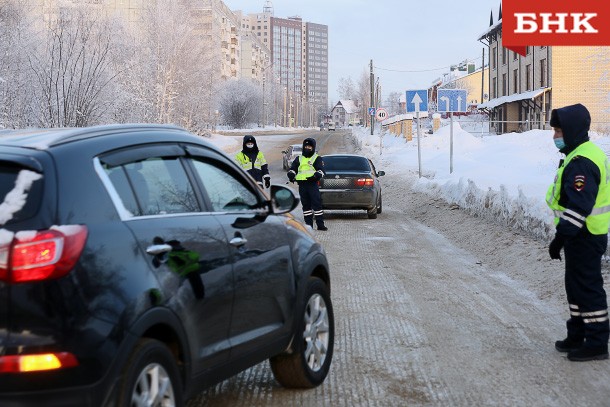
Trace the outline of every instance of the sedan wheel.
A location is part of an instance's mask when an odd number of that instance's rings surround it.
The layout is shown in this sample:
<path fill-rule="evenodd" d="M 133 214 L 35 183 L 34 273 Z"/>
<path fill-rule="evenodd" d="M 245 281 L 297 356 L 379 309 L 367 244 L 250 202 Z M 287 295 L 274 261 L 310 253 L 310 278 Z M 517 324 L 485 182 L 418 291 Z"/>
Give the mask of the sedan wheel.
<path fill-rule="evenodd" d="M 295 388 L 311 388 L 320 385 L 325 379 L 329 371 L 334 347 L 334 314 L 327 286 L 323 281 L 317 278 L 310 278 L 307 286 L 302 317 L 293 344 L 292 353 L 275 356 L 270 359 L 271 368 L 275 377 L 284 387 Z"/>
<path fill-rule="evenodd" d="M 182 394 L 177 366 L 172 355 L 164 344 L 158 341 L 150 339 L 144 339 L 138 344 L 132 354 L 123 373 L 119 405 L 125 407 L 143 407 L 147 406 L 158 407 L 173 407 L 182 405 Z"/>
<path fill-rule="evenodd" d="M 376 219 L 377 217 L 377 207 L 376 207 L 369 210 L 367 210 L 367 213 L 368 219 Z"/>

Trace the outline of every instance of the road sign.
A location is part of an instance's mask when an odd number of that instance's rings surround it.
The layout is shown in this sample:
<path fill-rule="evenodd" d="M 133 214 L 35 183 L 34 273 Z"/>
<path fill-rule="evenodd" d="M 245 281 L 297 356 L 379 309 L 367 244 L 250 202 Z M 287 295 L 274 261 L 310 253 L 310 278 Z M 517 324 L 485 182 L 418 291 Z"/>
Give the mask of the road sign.
<path fill-rule="evenodd" d="M 375 107 L 369 107 L 368 110 L 368 112 L 370 116 L 374 116 L 376 115 L 376 111 Z"/>
<path fill-rule="evenodd" d="M 386 110 L 383 108 L 377 108 L 376 111 L 376 115 L 375 113 L 376 118 L 378 121 L 382 121 L 388 118 L 388 114 Z"/>
<path fill-rule="evenodd" d="M 437 89 L 437 112 L 467 112 L 467 90 L 461 89 Z"/>
<path fill-rule="evenodd" d="M 406 112 L 427 112 L 428 108 L 428 95 L 427 90 L 423 89 L 424 90 L 406 90 Z"/>

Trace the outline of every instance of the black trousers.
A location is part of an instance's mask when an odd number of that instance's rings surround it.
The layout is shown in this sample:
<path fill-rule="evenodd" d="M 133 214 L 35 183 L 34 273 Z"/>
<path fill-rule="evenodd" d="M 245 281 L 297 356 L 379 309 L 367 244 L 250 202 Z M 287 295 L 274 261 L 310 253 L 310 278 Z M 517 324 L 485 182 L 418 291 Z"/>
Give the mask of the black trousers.
<path fill-rule="evenodd" d="M 313 225 L 314 215 L 317 226 L 324 226 L 324 213 L 322 209 L 322 202 L 320 193 L 318 183 L 314 181 L 301 181 L 298 183 L 299 187 L 299 193 L 302 206 L 305 223 L 312 227 Z"/>
<path fill-rule="evenodd" d="M 586 347 L 600 347 L 607 348 L 609 336 L 609 327 L 606 292 L 603 287 L 603 278 L 601 272 L 601 260 L 607 246 L 608 239 L 607 235 L 593 235 L 584 227 L 578 235 L 567 239 L 564 246 L 565 262 L 565 287 L 570 310 L 570 318 L 566 324 L 569 338 L 576 340 L 584 339 Z"/>

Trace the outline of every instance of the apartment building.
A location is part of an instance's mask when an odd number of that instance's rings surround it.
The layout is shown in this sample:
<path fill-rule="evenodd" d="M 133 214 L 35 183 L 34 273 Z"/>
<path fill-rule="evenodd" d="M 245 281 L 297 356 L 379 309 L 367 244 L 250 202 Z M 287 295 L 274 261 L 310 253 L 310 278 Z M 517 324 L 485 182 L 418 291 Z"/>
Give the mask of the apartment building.
<path fill-rule="evenodd" d="M 565 46 L 561 47 L 541 46 L 528 46 L 525 57 L 503 47 L 502 42 L 502 18 L 496 22 L 492 21 L 487 31 L 477 39 L 487 46 L 489 65 L 489 101 L 478 105 L 478 108 L 489 112 L 492 127 L 499 133 L 530 130 L 534 128 L 543 129 L 548 128 L 549 113 L 552 109 L 580 102 L 589 109 L 592 117 L 592 130 L 606 132 L 610 131 L 610 109 L 608 109 L 608 95 L 610 91 L 610 82 L 607 77 L 610 66 L 610 50 L 606 47 Z"/>
<path fill-rule="evenodd" d="M 288 120 L 290 125 L 291 118 L 298 118 L 299 113 L 302 118 L 313 115 L 320 119 L 327 109 L 328 101 L 328 26 L 304 21 L 298 16 L 279 18 L 274 16 L 272 2 L 267 0 L 262 13 L 249 14 L 246 19 L 242 20 L 242 29 L 250 30 L 261 42 L 269 47 L 274 78 L 279 84 L 280 88 L 285 90 L 289 105 L 299 112 L 293 112 Z"/>

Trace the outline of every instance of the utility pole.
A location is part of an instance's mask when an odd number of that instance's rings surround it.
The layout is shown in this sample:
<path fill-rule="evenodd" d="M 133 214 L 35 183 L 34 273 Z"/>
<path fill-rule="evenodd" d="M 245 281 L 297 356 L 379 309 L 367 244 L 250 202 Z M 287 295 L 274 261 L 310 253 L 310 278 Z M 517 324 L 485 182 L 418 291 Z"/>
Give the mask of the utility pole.
<path fill-rule="evenodd" d="M 370 107 L 374 107 L 374 80 L 373 65 L 373 61 L 371 58 L 370 63 Z M 369 134 L 373 135 L 374 131 L 374 116 L 373 116 L 369 114 L 370 118 L 371 129 L 371 133 Z"/>

